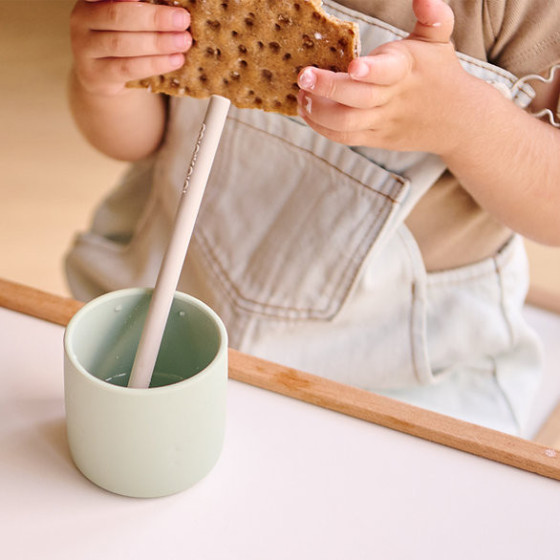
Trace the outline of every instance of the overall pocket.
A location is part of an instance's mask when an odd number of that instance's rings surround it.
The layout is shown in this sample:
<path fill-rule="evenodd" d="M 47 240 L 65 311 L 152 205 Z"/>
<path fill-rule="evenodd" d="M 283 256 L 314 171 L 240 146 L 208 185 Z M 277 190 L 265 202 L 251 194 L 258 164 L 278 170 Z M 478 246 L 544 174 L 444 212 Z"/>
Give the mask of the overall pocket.
<path fill-rule="evenodd" d="M 199 275 L 194 271 L 189 272 L 189 263 L 195 252 L 203 262 L 213 288 L 220 290 L 215 297 L 216 302 L 225 297 L 237 311 L 293 320 L 329 320 L 337 313 L 348 294 L 360 267 L 408 189 L 406 180 L 378 166 L 349 148 L 310 134 L 307 128 L 295 120 L 267 115 L 254 111 L 231 109 L 200 212 L 183 276 L 186 283 Z"/>
<path fill-rule="evenodd" d="M 527 290 L 528 274 L 524 257 L 520 250 L 520 240 L 514 236 L 496 255 L 480 262 L 455 269 L 427 274 L 426 291 L 426 321 L 428 350 L 432 370 L 435 375 L 444 375 L 451 367 L 488 360 L 490 369 L 494 368 L 494 357 L 509 352 L 518 339 L 519 317 Z"/>
<path fill-rule="evenodd" d="M 416 259 L 417 273 L 414 289 L 413 322 L 416 326 L 413 342 L 416 370 L 425 372 L 419 386 L 383 391 L 386 395 L 448 415 L 510 433 L 520 433 L 526 421 L 538 386 L 542 363 L 541 348 L 537 336 L 524 320 L 523 307 L 528 284 L 528 266 L 522 240 L 514 235 L 507 244 L 494 256 L 473 264 L 440 272 L 426 273 L 420 259 Z M 404 237 L 412 255 L 420 256 L 420 252 L 410 232 Z"/>

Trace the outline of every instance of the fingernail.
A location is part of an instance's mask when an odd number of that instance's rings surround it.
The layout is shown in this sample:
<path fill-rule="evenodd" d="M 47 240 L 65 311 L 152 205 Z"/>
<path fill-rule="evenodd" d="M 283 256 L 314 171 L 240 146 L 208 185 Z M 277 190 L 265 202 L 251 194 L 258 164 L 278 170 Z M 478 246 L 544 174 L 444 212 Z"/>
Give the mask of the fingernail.
<path fill-rule="evenodd" d="M 312 69 L 308 68 L 303 71 L 299 77 L 298 82 L 300 87 L 304 89 L 311 90 L 313 89 L 316 83 L 316 77 L 315 73 Z"/>
<path fill-rule="evenodd" d="M 301 116 L 303 116 L 310 115 L 312 111 L 312 102 L 311 97 L 305 95 L 301 97 L 300 104 L 298 107 Z"/>
<path fill-rule="evenodd" d="M 305 95 L 301 90 L 298 97 L 298 104 L 297 109 L 299 116 L 303 118 L 307 118 L 310 116 L 312 108 L 312 101 L 310 97 Z"/>
<path fill-rule="evenodd" d="M 184 62 L 184 56 L 181 54 L 173 54 L 169 56 L 169 61 L 172 66 L 177 68 L 182 66 Z"/>
<path fill-rule="evenodd" d="M 182 10 L 175 10 L 172 17 L 172 22 L 174 27 L 178 29 L 184 30 L 188 27 L 187 11 L 180 9 Z"/>
<path fill-rule="evenodd" d="M 366 77 L 369 73 L 369 69 L 368 65 L 364 62 L 357 59 L 352 66 L 350 73 L 351 77 L 356 78 L 362 78 Z"/>
<path fill-rule="evenodd" d="M 183 50 L 187 48 L 187 38 L 186 34 L 175 34 L 174 37 L 174 43 L 177 48 Z"/>

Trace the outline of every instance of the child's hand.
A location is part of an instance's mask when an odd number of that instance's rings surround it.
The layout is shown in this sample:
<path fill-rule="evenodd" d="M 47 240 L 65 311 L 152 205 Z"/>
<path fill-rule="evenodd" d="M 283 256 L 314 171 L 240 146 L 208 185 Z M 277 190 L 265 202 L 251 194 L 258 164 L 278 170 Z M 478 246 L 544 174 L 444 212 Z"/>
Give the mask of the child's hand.
<path fill-rule="evenodd" d="M 183 8 L 141 3 L 136 0 L 77 0 L 70 19 L 71 41 L 74 58 L 74 73 L 82 88 L 90 93 L 100 95 L 116 95 L 123 91 L 127 81 L 165 73 L 181 67 L 184 62 L 184 53 L 192 45 L 192 38 L 186 30 L 190 24 L 190 15 Z"/>
<path fill-rule="evenodd" d="M 367 56 L 352 60 L 347 75 L 309 67 L 300 72 L 298 83 L 301 88 L 298 99 L 301 115 L 314 130 L 330 139 L 344 144 L 376 147 L 398 150 L 422 150 L 440 154 L 454 146 L 451 132 L 453 119 L 461 118 L 461 109 L 456 101 L 461 88 L 470 77 L 461 67 L 450 40 L 454 23 L 452 10 L 441 0 L 413 0 L 413 7 L 417 20 L 413 33 L 404 40 L 382 45 Z"/>

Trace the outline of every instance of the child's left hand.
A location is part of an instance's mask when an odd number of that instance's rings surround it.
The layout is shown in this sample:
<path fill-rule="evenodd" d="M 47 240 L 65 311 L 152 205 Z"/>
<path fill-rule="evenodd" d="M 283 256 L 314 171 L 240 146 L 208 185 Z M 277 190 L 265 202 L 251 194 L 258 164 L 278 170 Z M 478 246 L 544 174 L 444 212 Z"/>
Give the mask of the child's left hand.
<path fill-rule="evenodd" d="M 471 78 L 461 67 L 450 39 L 454 24 L 453 11 L 441 0 L 414 0 L 413 7 L 417 20 L 414 30 L 406 39 L 384 44 L 366 56 L 358 58 L 351 62 L 347 73 L 336 73 L 311 67 L 302 70 L 297 81 L 301 89 L 298 99 L 300 114 L 314 130 L 328 138 L 343 144 L 377 147 L 395 150 L 422 150 L 442 155 L 454 148 L 453 123 L 463 117 L 458 94 Z"/>

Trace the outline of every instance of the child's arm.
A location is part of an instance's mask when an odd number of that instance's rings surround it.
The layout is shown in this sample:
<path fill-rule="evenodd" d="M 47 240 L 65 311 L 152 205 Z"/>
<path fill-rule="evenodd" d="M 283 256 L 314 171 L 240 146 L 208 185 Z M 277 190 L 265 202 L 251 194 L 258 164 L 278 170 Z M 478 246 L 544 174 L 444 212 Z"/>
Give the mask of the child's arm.
<path fill-rule="evenodd" d="M 421 150 L 439 154 L 461 183 L 481 205 L 507 226 L 538 242 L 560 245 L 558 218 L 560 214 L 560 131 L 521 110 L 491 86 L 467 73 L 460 65 L 450 40 L 454 22 L 451 10 L 442 0 L 414 0 L 413 5 L 418 22 L 413 32 L 406 40 L 390 43 L 351 63 L 348 74 L 337 74 L 312 68 L 304 69 L 299 78 L 301 89 L 299 100 L 301 114 L 310 126 L 330 139 L 350 145 L 361 145 L 399 150 Z M 539 87 L 533 109 L 556 108 L 560 87 L 560 75 L 555 83 Z"/>
<path fill-rule="evenodd" d="M 71 39 L 74 61 L 69 87 L 70 106 L 77 125 L 93 146 L 111 157 L 131 161 L 147 156 L 157 148 L 164 134 L 166 113 L 164 99 L 145 90 L 126 89 L 126 81 L 168 72 L 183 65 L 185 52 L 190 47 L 192 39 L 186 30 L 190 23 L 189 13 L 184 9 L 129 0 L 110 2 L 99 0 L 78 0 L 71 15 Z"/>

